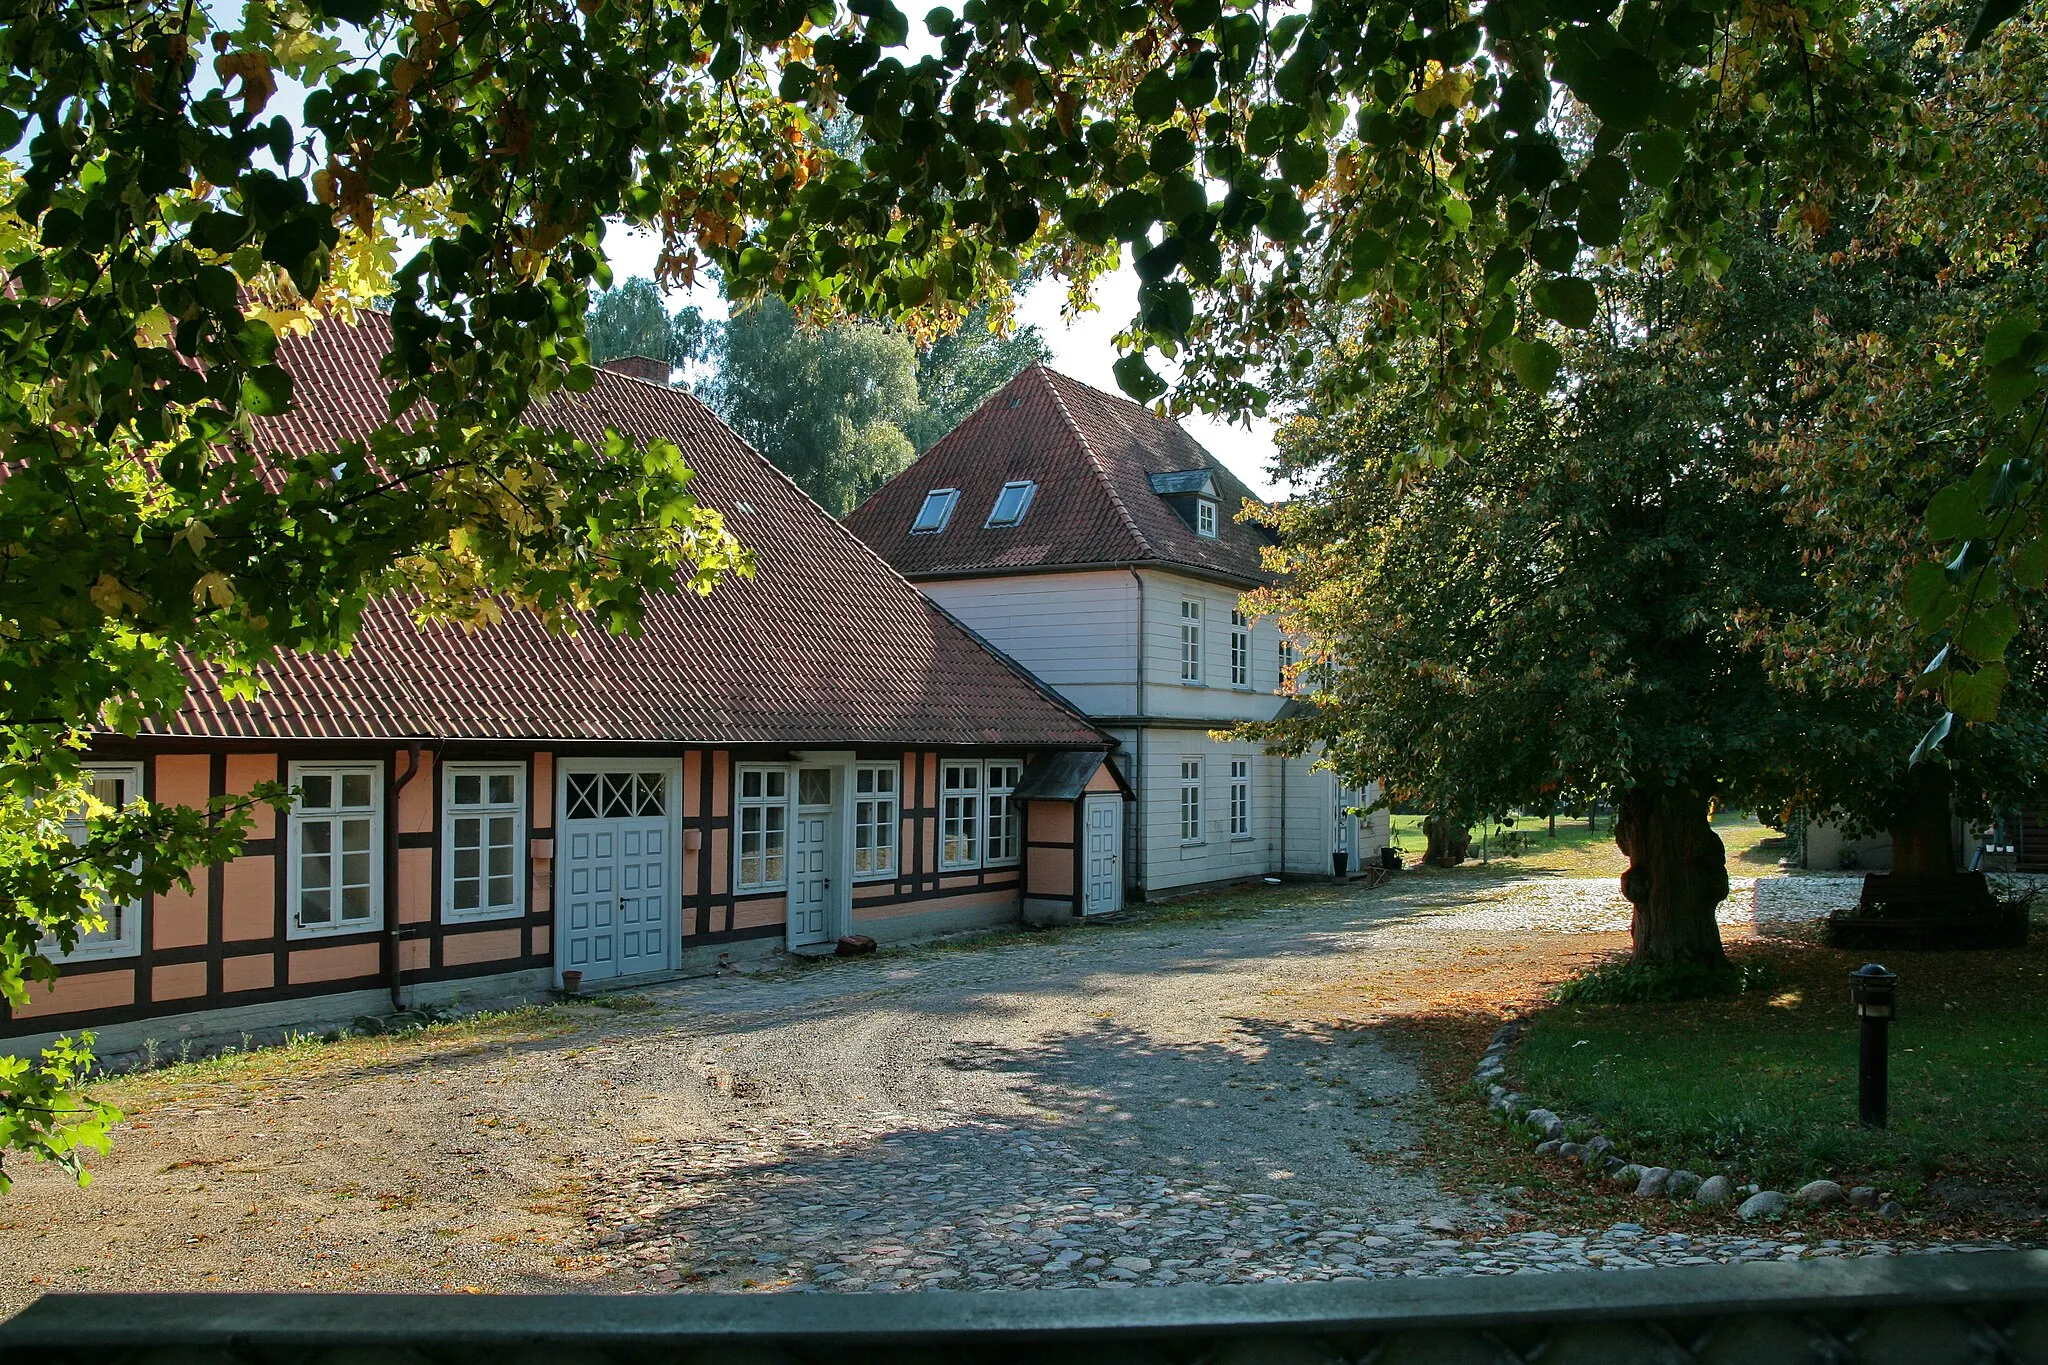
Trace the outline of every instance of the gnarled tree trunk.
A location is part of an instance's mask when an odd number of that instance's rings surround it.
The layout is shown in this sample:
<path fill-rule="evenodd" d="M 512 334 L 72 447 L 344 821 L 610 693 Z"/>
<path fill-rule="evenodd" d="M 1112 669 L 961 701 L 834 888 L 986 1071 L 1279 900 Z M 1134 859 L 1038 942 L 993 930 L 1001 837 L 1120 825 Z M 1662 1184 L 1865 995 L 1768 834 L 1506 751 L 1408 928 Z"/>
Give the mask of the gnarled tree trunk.
<path fill-rule="evenodd" d="M 1694 963 L 1712 967 L 1725 963 L 1714 912 L 1729 891 L 1725 846 L 1711 826 L 1709 792 L 1695 785 L 1641 785 L 1626 792 L 1619 803 L 1614 829 L 1617 846 L 1631 861 L 1621 880 L 1621 892 L 1634 908 L 1632 931 L 1635 963 L 1646 964 Z"/>
<path fill-rule="evenodd" d="M 1447 816 L 1432 813 L 1424 817 L 1423 828 L 1426 840 L 1424 864 L 1433 867 L 1449 867 L 1461 864 L 1467 857 L 1471 840 L 1470 830 L 1467 826 Z"/>

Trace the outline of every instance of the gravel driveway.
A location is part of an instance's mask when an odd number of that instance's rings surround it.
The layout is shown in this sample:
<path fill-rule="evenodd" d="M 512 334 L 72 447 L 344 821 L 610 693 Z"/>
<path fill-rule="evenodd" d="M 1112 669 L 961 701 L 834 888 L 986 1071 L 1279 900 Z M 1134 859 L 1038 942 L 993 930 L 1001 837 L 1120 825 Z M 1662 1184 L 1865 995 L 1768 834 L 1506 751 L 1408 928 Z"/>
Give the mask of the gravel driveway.
<path fill-rule="evenodd" d="M 1508 1233 L 1501 1209 L 1441 1191 L 1416 1145 L 1423 1094 L 1411 1066 L 1360 1025 L 1451 983 L 1480 1007 L 1533 943 L 1561 933 L 1588 955 L 1622 943 L 1612 881 L 1430 876 L 1373 892 L 1277 889 L 1241 913 L 1108 926 L 674 983 L 648 992 L 657 1008 L 637 1015 L 569 1008 L 456 1045 L 425 1039 L 404 1056 L 355 1064 L 345 1043 L 298 1069 L 260 1067 L 149 1092 L 85 1191 L 34 1167 L 0 1203 L 0 1312 L 50 1289 L 500 1289 L 997 1288 L 1521 1271 L 1763 1256 L 1890 1253 L 1892 1243 L 1806 1245 L 1782 1238 L 1650 1236 L 1634 1226 Z M 1746 884 L 1728 906 L 1737 931 L 1747 912 Z"/>

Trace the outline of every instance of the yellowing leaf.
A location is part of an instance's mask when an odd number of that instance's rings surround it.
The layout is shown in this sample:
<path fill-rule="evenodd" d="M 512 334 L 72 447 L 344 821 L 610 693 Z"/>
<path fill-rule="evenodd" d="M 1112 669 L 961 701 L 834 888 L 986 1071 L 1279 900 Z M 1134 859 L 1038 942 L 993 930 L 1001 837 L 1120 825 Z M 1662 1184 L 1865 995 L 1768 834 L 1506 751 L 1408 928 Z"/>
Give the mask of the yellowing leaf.
<path fill-rule="evenodd" d="M 1456 109 L 1465 103 L 1474 84 L 1474 79 L 1470 73 L 1462 71 L 1446 72 L 1425 86 L 1413 98 L 1412 103 L 1417 112 L 1427 117 L 1433 118 L 1444 112 Z"/>
<path fill-rule="evenodd" d="M 245 50 L 219 55 L 214 62 L 215 73 L 225 87 L 238 76 L 242 83 L 239 91 L 244 117 L 251 117 L 265 106 L 277 87 L 272 73 L 270 53 L 258 50 Z"/>
<path fill-rule="evenodd" d="M 201 577 L 194 585 L 193 594 L 195 602 L 203 598 L 209 599 L 215 607 L 226 607 L 234 601 L 234 591 L 230 580 L 219 571 L 212 571 Z"/>

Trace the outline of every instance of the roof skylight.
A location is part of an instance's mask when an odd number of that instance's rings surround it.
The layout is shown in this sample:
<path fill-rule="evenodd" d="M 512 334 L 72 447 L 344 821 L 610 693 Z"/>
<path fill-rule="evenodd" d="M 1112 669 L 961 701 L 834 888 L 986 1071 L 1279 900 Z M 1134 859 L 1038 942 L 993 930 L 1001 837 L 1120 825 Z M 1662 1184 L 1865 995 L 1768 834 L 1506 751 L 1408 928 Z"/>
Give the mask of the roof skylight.
<path fill-rule="evenodd" d="M 1035 495 L 1036 484 L 1032 481 L 1012 481 L 1004 485 L 985 524 L 991 528 L 1016 526 L 1021 522 Z"/>
<path fill-rule="evenodd" d="M 945 530 L 959 498 L 958 489 L 944 488 L 929 491 L 910 529 L 912 533 L 935 533 Z"/>

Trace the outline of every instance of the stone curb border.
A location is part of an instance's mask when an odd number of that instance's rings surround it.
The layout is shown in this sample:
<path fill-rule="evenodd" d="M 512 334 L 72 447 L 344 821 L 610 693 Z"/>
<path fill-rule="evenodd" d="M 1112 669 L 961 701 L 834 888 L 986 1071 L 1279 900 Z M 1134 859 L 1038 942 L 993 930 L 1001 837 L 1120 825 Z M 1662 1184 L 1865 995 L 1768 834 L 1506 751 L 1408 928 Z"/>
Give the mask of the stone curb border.
<path fill-rule="evenodd" d="M 1816 1209 L 1839 1205 L 1874 1211 L 1878 1217 L 1894 1222 L 1906 1216 L 1904 1207 L 1895 1199 L 1880 1199 L 1879 1191 L 1870 1185 L 1846 1189 L 1835 1181 L 1823 1179 L 1809 1182 L 1790 1195 L 1750 1185 L 1739 1190 L 1730 1176 L 1719 1172 L 1702 1178 L 1694 1172 L 1634 1163 L 1615 1153 L 1613 1140 L 1597 1131 L 1584 1142 L 1567 1141 L 1567 1121 L 1550 1109 L 1529 1106 L 1522 1095 L 1504 1085 L 1508 1056 L 1536 1015 L 1512 1017 L 1500 1026 L 1481 1055 L 1472 1076 L 1472 1088 L 1487 1095 L 1488 1110 L 1504 1115 L 1513 1129 L 1535 1136 L 1535 1155 L 1581 1162 L 1592 1175 L 1623 1186 L 1633 1185 L 1636 1197 L 1688 1201 L 1699 1207 L 1723 1207 L 1740 1192 L 1747 1195 L 1735 1211 L 1743 1221 L 1782 1216 L 1795 1206 Z"/>

